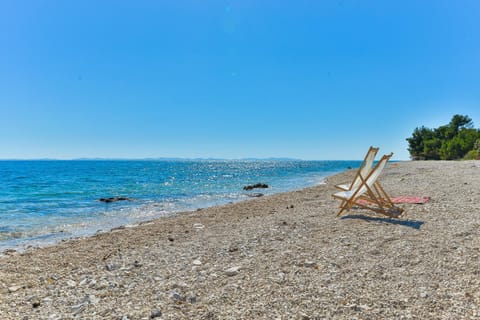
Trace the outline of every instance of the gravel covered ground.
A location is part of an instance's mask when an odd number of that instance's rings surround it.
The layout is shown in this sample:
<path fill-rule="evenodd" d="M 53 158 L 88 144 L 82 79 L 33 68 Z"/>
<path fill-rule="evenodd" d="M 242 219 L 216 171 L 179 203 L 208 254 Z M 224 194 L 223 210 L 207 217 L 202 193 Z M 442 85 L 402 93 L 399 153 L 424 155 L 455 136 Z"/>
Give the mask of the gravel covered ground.
<path fill-rule="evenodd" d="M 391 163 L 379 179 L 391 196 L 431 196 L 431 201 L 423 205 L 402 205 L 407 213 L 399 220 L 389 219 L 364 210 L 354 209 L 342 218 L 336 217 L 338 202 L 331 197 L 334 184 L 348 182 L 354 172 L 350 171 L 329 178 L 325 185 L 182 214 L 150 222 L 137 227 L 120 229 L 85 239 L 67 241 L 51 247 L 29 250 L 22 254 L 10 253 L 0 259 L 0 319 L 377 319 L 480 319 L 480 161 L 456 162 L 413 162 Z"/>

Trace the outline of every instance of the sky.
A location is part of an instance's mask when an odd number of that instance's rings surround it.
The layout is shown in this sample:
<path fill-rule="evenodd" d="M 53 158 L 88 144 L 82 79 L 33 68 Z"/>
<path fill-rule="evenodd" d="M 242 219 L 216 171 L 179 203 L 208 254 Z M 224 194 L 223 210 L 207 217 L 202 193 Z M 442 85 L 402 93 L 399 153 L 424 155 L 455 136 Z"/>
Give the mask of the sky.
<path fill-rule="evenodd" d="M 480 127 L 480 1 L 348 1 L 262 0 L 221 1 L 195 0 L 122 1 L 0 0 L 0 159 L 143 158 L 169 157 L 206 158 L 286 157 L 317 160 L 362 159 L 370 145 L 378 146 L 383 153 L 394 152 L 394 160 L 409 159 L 406 140 L 417 126 L 435 127 L 448 123 L 455 113 L 471 116 L 476 128 Z"/>

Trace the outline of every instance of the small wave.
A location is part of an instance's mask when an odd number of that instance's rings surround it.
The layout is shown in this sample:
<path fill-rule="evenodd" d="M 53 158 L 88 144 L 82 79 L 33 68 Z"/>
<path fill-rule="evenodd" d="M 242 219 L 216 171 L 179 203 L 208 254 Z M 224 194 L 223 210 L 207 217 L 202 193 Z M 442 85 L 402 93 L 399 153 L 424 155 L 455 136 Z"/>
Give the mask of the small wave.
<path fill-rule="evenodd" d="M 16 232 L 0 231 L 0 241 L 8 240 L 13 239 L 19 239 L 25 237 L 24 233 L 20 232 Z"/>

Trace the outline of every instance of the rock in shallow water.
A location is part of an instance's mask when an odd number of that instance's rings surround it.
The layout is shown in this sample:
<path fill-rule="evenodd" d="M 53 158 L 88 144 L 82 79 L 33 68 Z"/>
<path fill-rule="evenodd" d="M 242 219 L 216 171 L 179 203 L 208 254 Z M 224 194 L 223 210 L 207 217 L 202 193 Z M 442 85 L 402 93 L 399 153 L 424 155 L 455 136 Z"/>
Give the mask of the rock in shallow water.
<path fill-rule="evenodd" d="M 262 183 L 256 183 L 258 184 L 244 186 L 243 189 L 244 190 L 249 191 L 247 190 L 252 190 L 256 188 L 268 188 L 270 187 L 266 184 Z"/>
<path fill-rule="evenodd" d="M 261 197 L 265 195 L 262 193 L 253 193 L 251 194 L 247 194 L 247 196 L 252 197 Z"/>
<path fill-rule="evenodd" d="M 3 251 L 3 254 L 8 255 L 13 255 L 18 253 L 16 250 L 12 249 L 7 249 Z"/>
<path fill-rule="evenodd" d="M 132 201 L 132 199 L 127 197 L 111 197 L 107 198 L 100 198 L 99 201 L 102 202 L 108 203 L 112 202 L 123 201 Z"/>

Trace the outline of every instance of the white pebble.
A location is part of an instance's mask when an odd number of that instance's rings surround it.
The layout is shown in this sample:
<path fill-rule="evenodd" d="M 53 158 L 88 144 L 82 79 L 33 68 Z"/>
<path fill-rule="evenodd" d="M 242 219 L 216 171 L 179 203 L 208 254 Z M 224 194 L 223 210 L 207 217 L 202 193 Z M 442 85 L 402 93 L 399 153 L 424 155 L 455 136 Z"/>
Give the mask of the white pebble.
<path fill-rule="evenodd" d="M 225 270 L 225 274 L 228 276 L 234 276 L 238 274 L 241 268 L 240 266 L 235 266 L 230 268 L 229 268 Z"/>

